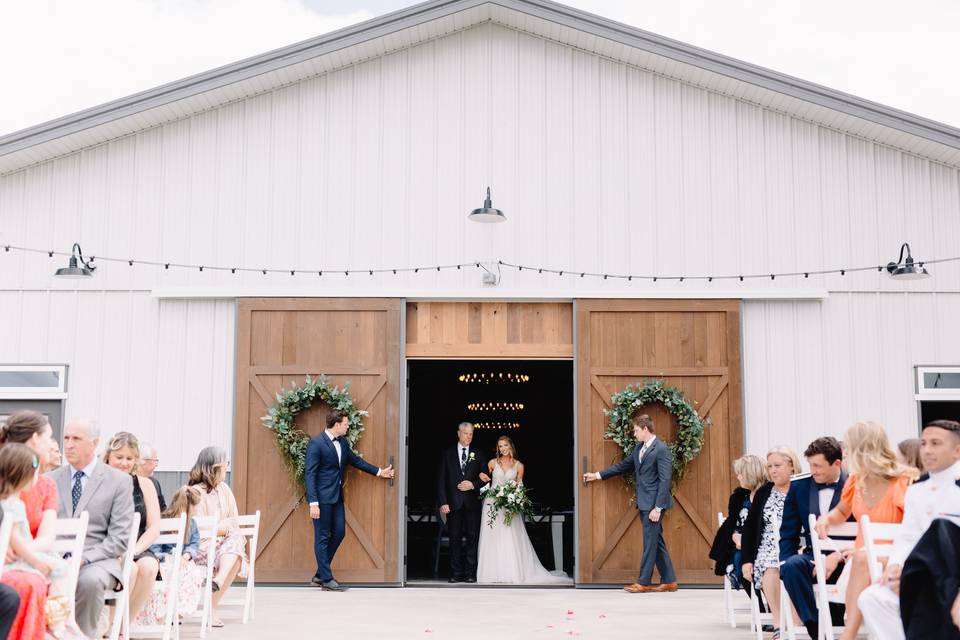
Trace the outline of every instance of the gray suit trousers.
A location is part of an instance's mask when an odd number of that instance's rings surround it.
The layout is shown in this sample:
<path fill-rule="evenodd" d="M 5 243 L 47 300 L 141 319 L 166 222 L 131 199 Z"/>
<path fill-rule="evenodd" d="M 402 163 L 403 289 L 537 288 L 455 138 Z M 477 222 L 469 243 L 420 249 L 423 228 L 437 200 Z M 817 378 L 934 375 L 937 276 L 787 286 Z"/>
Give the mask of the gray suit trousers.
<path fill-rule="evenodd" d="M 651 585 L 653 572 L 655 566 L 659 574 L 661 583 L 667 583 L 676 582 L 676 575 L 663 538 L 662 523 L 667 511 L 663 510 L 659 522 L 652 522 L 649 518 L 650 511 L 640 511 L 640 516 L 643 528 L 643 551 L 640 572 L 637 582 L 642 585 Z"/>
<path fill-rule="evenodd" d="M 105 596 L 116 589 L 118 581 L 100 562 L 81 567 L 77 585 L 75 614 L 76 622 L 85 636 L 92 638 L 98 638 L 97 627 L 98 620 L 105 605 Z"/>

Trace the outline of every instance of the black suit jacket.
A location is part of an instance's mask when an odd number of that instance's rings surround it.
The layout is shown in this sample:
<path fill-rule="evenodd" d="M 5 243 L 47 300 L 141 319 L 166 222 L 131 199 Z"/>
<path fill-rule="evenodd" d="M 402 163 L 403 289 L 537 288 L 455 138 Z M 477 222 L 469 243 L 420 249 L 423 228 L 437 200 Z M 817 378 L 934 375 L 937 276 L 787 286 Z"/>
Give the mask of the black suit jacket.
<path fill-rule="evenodd" d="M 305 466 L 305 479 L 307 503 L 336 504 L 341 498 L 346 465 L 351 465 L 363 471 L 376 476 L 379 472 L 379 468 L 365 461 L 350 449 L 348 440 L 344 437 L 337 438 L 341 449 L 341 456 L 339 460 L 332 440 L 324 432 L 311 439 L 307 448 Z"/>
<path fill-rule="evenodd" d="M 732 536 L 735 532 L 737 522 L 745 500 L 749 497 L 749 490 L 738 486 L 731 495 L 728 501 L 727 517 L 718 530 L 711 547 L 709 558 L 715 561 L 715 575 L 722 576 L 726 574 L 726 567 L 731 561 L 736 548 Z"/>
<path fill-rule="evenodd" d="M 657 507 L 664 510 L 672 507 L 671 485 L 672 481 L 672 453 L 668 445 L 657 437 L 641 461 L 639 458 L 644 443 L 638 443 L 630 455 L 620 462 L 599 472 L 602 479 L 633 471 L 636 485 L 636 503 L 639 511 L 649 511 Z"/>
<path fill-rule="evenodd" d="M 792 481 L 785 500 L 780 532 L 780 561 L 786 561 L 789 557 L 799 554 L 802 533 L 806 550 L 812 550 L 811 533 L 809 529 L 809 515 L 813 514 L 818 518 L 824 514 L 820 513 L 819 493 L 811 476 L 805 476 Z M 835 508 L 840 500 L 843 488 L 847 481 L 848 476 L 845 472 L 841 471 L 837 487 L 830 504 L 831 509 Z M 854 519 L 851 514 L 850 520 Z"/>
<path fill-rule="evenodd" d="M 479 474 L 483 471 L 485 464 L 481 459 L 479 449 L 471 445 L 468 450 L 468 456 L 472 455 L 473 459 L 468 459 L 465 467 L 461 470 L 459 444 L 444 451 L 441 458 L 437 484 L 437 506 L 448 505 L 453 512 L 463 508 L 470 510 L 480 509 L 481 504 L 479 498 L 480 481 Z M 473 483 L 474 489 L 466 492 L 458 490 L 457 485 L 465 479 Z"/>

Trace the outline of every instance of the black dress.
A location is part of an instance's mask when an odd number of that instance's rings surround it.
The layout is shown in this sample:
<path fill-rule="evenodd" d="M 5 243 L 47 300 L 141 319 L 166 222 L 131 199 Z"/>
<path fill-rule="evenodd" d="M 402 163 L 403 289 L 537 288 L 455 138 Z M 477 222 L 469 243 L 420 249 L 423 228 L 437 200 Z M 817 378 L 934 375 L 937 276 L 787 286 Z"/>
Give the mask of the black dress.
<path fill-rule="evenodd" d="M 140 480 L 136 475 L 132 475 L 133 481 L 133 499 L 135 512 L 140 513 L 140 518 L 139 529 L 137 539 L 143 536 L 147 527 L 147 511 L 143 494 L 140 484 Z M 134 556 L 134 562 L 145 557 L 157 557 L 148 549 Z"/>

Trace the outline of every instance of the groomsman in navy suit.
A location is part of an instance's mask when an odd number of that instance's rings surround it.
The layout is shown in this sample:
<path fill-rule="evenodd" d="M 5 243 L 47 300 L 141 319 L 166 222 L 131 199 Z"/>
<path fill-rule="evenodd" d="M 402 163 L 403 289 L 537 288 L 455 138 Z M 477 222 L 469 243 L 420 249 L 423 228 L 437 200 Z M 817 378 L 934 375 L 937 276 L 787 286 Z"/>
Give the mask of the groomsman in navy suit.
<path fill-rule="evenodd" d="M 814 514 L 817 518 L 827 513 L 837 505 L 848 476 L 842 469 L 842 451 L 839 442 L 834 437 L 822 437 L 813 441 L 804 452 L 812 473 L 793 480 L 785 500 L 780 533 L 780 544 L 781 578 L 801 620 L 812 638 L 818 638 L 818 615 L 813 586 L 814 582 L 811 533 L 809 529 L 809 514 Z M 841 572 L 843 560 L 839 552 L 827 555 L 826 563 L 828 582 L 835 582 Z M 805 542 L 804 552 L 800 553 L 801 533 Z"/>
<path fill-rule="evenodd" d="M 351 465 L 367 473 L 388 479 L 395 477 L 392 465 L 381 469 L 365 461 L 352 451 L 345 436 L 350 425 L 346 414 L 337 410 L 331 410 L 328 415 L 324 432 L 310 440 L 306 454 L 305 479 L 307 498 L 314 527 L 315 541 L 315 553 L 318 569 L 310 583 L 328 591 L 344 591 L 343 587 L 335 580 L 331 570 L 331 564 L 335 554 L 345 535 L 345 515 L 342 489 L 344 481 L 346 465 Z"/>

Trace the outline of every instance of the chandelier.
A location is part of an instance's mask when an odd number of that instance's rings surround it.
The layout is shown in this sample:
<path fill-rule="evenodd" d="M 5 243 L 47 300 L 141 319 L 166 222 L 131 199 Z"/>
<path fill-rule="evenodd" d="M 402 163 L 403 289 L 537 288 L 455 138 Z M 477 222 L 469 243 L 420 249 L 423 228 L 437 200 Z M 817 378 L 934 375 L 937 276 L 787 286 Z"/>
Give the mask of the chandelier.
<path fill-rule="evenodd" d="M 474 427 L 478 429 L 516 429 L 520 428 L 520 423 L 516 422 L 504 422 L 497 421 L 493 422 L 477 422 L 473 423 Z"/>
<path fill-rule="evenodd" d="M 485 373 L 468 373 L 460 374 L 458 378 L 460 382 L 471 383 L 481 383 L 486 384 L 503 382 L 524 383 L 530 381 L 530 376 L 526 374 L 515 373 L 511 372 L 501 372 L 497 373 L 493 372 Z"/>
<path fill-rule="evenodd" d="M 524 404 L 515 402 L 480 402 L 478 403 L 471 403 L 467 405 L 467 409 L 471 411 L 519 411 L 524 409 Z"/>

